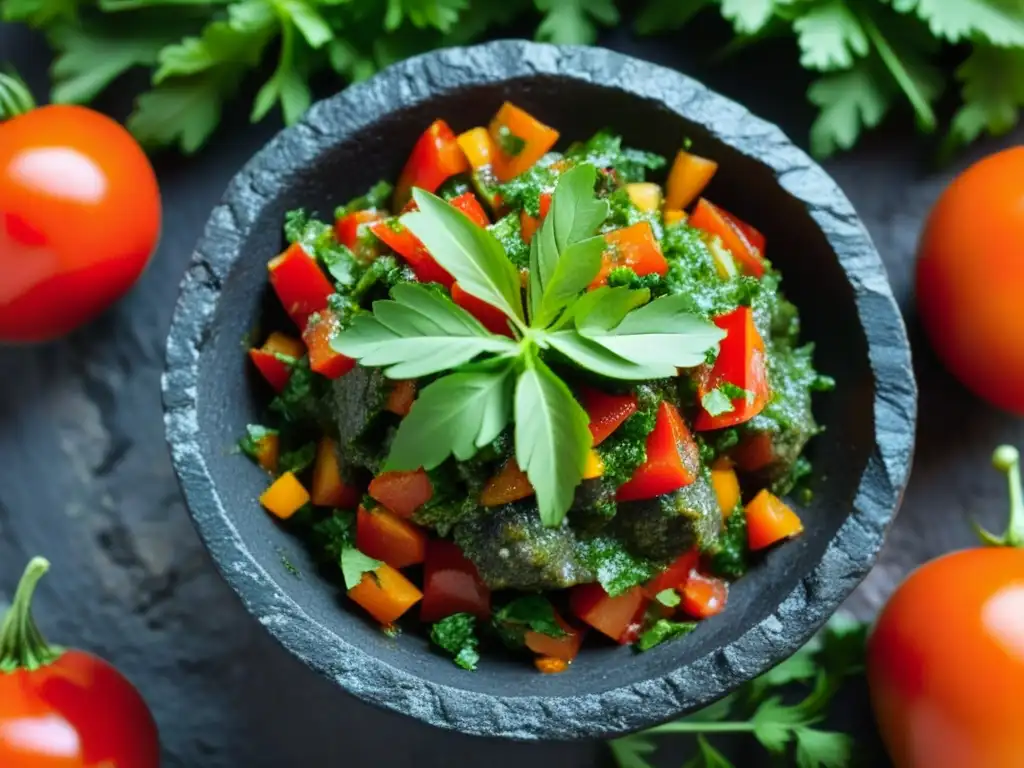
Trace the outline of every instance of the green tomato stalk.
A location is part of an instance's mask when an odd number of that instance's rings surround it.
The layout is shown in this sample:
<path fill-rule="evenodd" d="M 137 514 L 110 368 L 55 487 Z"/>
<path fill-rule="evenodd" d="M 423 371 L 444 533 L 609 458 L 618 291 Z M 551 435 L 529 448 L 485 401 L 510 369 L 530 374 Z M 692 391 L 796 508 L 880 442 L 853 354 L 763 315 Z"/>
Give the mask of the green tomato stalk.
<path fill-rule="evenodd" d="M 1007 531 L 1001 536 L 997 536 L 984 529 L 975 521 L 974 526 L 978 535 L 985 544 L 989 546 L 1024 548 L 1024 494 L 1022 490 L 1020 459 L 1020 453 L 1014 446 L 1002 445 L 995 450 L 991 461 L 995 468 L 1006 474 L 1008 482 L 1010 503 L 1010 517 Z"/>
<path fill-rule="evenodd" d="M 32 616 L 31 605 L 34 592 L 39 580 L 49 571 L 50 563 L 42 557 L 35 557 L 29 562 L 19 584 L 11 606 L 0 627 L 0 674 L 25 670 L 30 672 L 53 663 L 62 655 L 63 649 L 49 645 L 40 632 Z"/>
<path fill-rule="evenodd" d="M 18 75 L 0 73 L 0 123 L 31 111 L 36 107 L 35 101 L 26 83 Z"/>

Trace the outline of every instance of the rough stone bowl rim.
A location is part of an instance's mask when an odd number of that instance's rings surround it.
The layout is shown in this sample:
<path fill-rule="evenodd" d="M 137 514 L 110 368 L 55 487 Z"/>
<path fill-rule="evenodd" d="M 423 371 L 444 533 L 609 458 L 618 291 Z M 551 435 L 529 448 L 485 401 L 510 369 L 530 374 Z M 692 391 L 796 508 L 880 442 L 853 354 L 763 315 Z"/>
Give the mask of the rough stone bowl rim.
<path fill-rule="evenodd" d="M 916 393 L 906 332 L 881 261 L 851 203 L 824 171 L 775 127 L 681 73 L 603 49 L 503 41 L 466 48 L 439 50 L 395 64 L 374 78 L 313 106 L 300 123 L 279 133 L 235 176 L 209 221 L 184 278 L 168 337 L 166 368 L 162 384 L 167 435 L 175 468 L 194 522 L 218 569 L 252 614 L 286 648 L 312 668 L 366 702 L 462 733 L 527 740 L 606 737 L 639 729 L 709 704 L 797 650 L 823 623 L 872 568 L 898 508 L 911 465 L 916 414 Z M 687 106 L 709 99 L 733 120 L 704 126 L 714 138 L 770 166 L 781 187 L 806 205 L 811 216 L 825 232 L 853 289 L 875 379 L 875 447 L 859 483 L 854 509 L 829 544 L 821 560 L 774 612 L 730 643 L 669 674 L 598 693 L 564 697 L 505 697 L 459 689 L 419 678 L 353 646 L 312 618 L 280 588 L 246 547 L 225 510 L 200 450 L 197 406 L 200 353 L 211 332 L 221 285 L 240 252 L 219 258 L 224 242 L 241 243 L 245 226 L 234 203 L 251 192 L 257 174 L 284 173 L 279 159 L 301 157 L 308 163 L 348 136 L 331 136 L 329 113 L 352 106 L 359 115 L 384 80 L 401 87 L 401 99 L 351 126 L 349 134 L 375 122 L 382 114 L 434 98 L 446 85 L 436 74 L 452 67 L 460 70 L 459 85 L 468 86 L 535 76 L 557 76 L 620 89 L 640 99 L 653 100 L 682 117 Z M 828 598 L 814 598 L 816 611 L 785 611 L 788 603 L 805 603 L 812 583 L 830 582 Z"/>

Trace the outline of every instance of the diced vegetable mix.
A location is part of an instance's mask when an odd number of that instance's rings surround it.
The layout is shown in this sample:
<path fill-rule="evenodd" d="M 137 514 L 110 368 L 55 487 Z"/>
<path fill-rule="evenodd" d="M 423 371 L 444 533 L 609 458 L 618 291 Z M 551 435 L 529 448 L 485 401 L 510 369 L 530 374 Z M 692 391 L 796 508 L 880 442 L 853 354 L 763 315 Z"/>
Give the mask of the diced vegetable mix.
<path fill-rule="evenodd" d="M 287 248 L 268 263 L 270 282 L 294 327 L 274 331 L 248 356 L 276 396 L 270 406 L 272 426 L 250 425 L 240 448 L 274 479 L 259 500 L 268 512 L 306 538 L 319 559 L 333 567 L 351 599 L 388 630 L 415 606 L 435 645 L 465 669 L 477 668 L 481 645 L 496 642 L 533 657 L 541 673 L 562 673 L 578 655 L 587 633 L 644 650 L 686 634 L 727 607 L 730 580 L 741 577 L 758 552 L 803 532 L 801 518 L 778 496 L 810 473 L 802 449 L 819 430 L 810 411 L 810 392 L 829 389 L 832 381 L 813 371 L 810 346 L 800 347 L 798 313 L 779 293 L 779 277 L 765 257 L 766 239 L 758 230 L 702 196 L 717 170 L 717 162 L 681 149 L 672 161 L 664 186 L 646 176 L 667 164 L 660 156 L 626 147 L 607 131 L 553 153 L 560 133 L 513 104 L 505 103 L 490 123 L 456 135 L 444 120 L 435 121 L 416 142 L 395 187 L 383 182 L 337 210 L 333 227 L 296 210 L 287 216 Z M 600 265 L 587 290 L 643 290 L 646 297 L 686 296 L 694 311 L 726 333 L 702 366 L 678 370 L 677 378 L 631 383 L 575 370 L 552 350 L 542 356 L 561 371 L 589 420 L 590 448 L 569 516 L 556 528 L 541 524 L 532 483 L 517 461 L 511 427 L 465 462 L 450 458 L 435 470 L 396 470 L 386 465 L 396 431 L 432 379 L 387 379 L 337 351 L 331 341 L 395 287 L 412 281 L 432 285 L 492 333 L 517 341 L 520 332 L 502 311 L 456 281 L 398 216 L 418 209 L 411 190 L 434 192 L 492 236 L 519 272 L 525 292 L 536 237 L 552 208 L 553 194 L 563 173 L 585 163 L 598 169 L 596 194 L 609 202 Z M 491 589 L 520 589 L 517 596 L 493 605 Z"/>

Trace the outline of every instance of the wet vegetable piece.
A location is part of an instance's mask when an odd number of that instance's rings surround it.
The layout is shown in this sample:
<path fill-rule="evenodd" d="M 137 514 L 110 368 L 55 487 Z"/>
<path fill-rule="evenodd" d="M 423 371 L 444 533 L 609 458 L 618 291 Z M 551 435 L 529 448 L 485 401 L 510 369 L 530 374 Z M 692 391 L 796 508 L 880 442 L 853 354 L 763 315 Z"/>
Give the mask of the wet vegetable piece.
<path fill-rule="evenodd" d="M 1024 415 L 1024 347 L 1020 334 L 1020 303 L 1024 290 L 1024 261 L 1021 244 L 1024 233 L 1024 147 L 1015 147 L 985 158 L 961 174 L 943 193 L 930 214 L 919 244 L 916 282 L 918 311 L 932 346 L 948 370 L 978 397 L 1018 415 Z"/>
<path fill-rule="evenodd" d="M 812 366 L 812 347 L 800 344 L 798 311 L 780 292 L 780 276 L 764 258 L 765 238 L 755 228 L 701 199 L 689 224 L 684 208 L 698 198 L 716 168 L 713 160 L 680 152 L 666 190 L 648 176 L 667 162 L 605 130 L 553 152 L 557 132 L 507 104 L 488 126 L 456 136 L 439 120 L 417 142 L 388 212 L 381 209 L 394 191 L 385 180 L 336 210 L 334 226 L 296 210 L 285 217 L 287 275 L 311 278 L 278 280 L 304 341 L 284 336 L 252 353 L 280 392 L 269 404 L 266 425 L 251 425 L 241 445 L 246 456 L 270 466 L 260 437 L 277 434 L 276 481 L 264 496 L 265 505 L 293 531 L 377 619 L 386 624 L 423 598 L 418 614 L 434 645 L 465 671 L 479 667 L 490 630 L 548 674 L 562 671 L 580 651 L 585 625 L 641 651 L 683 637 L 727 604 L 729 583 L 756 565 L 758 552 L 803 530 L 798 516 L 778 498 L 811 471 L 803 447 L 818 431 L 810 396 L 832 384 Z M 565 620 L 553 612 L 563 590 L 570 592 Z M 576 258 L 593 260 L 583 273 L 571 266 Z M 491 592 L 499 596 L 492 619 Z"/>
<path fill-rule="evenodd" d="M 412 188 L 417 187 L 433 193 L 449 178 L 469 170 L 469 164 L 450 127 L 444 120 L 437 120 L 424 132 L 414 147 L 396 185 L 393 204 L 396 211 L 401 209 L 410 198 Z"/>
<path fill-rule="evenodd" d="M 278 393 L 284 390 L 290 378 L 293 366 L 305 353 L 305 347 L 301 341 L 280 332 L 274 332 L 268 338 L 261 348 L 249 350 L 250 358 L 268 384 Z"/>
<path fill-rule="evenodd" d="M 328 308 L 311 316 L 303 333 L 303 340 L 308 351 L 310 370 L 329 379 L 338 378 L 352 370 L 355 365 L 355 361 L 335 351 L 330 344 L 332 337 L 339 331 L 340 327 L 337 315 Z"/>
<path fill-rule="evenodd" d="M 668 263 L 662 253 L 660 245 L 654 234 L 649 222 L 643 221 L 625 228 L 613 231 L 604 236 L 609 246 L 602 259 L 602 265 L 598 274 L 590 286 L 592 289 L 605 285 L 612 270 L 623 267 L 631 269 L 637 276 L 656 275 L 665 275 L 668 271 Z"/>
<path fill-rule="evenodd" d="M 800 519 L 792 509 L 767 489 L 763 489 L 746 505 L 745 512 L 747 525 L 748 545 L 751 551 L 757 551 L 797 535 L 803 531 L 803 525 Z"/>
<path fill-rule="evenodd" d="M 498 150 L 495 172 L 499 181 L 506 181 L 528 170 L 555 145 L 559 137 L 558 131 L 542 123 L 525 111 L 507 101 L 499 110 L 489 127 L 490 136 Z"/>
<path fill-rule="evenodd" d="M 300 243 L 294 243 L 282 254 L 269 262 L 268 267 L 271 283 L 282 305 L 300 331 L 304 329 L 310 315 L 327 309 L 330 296 L 335 292 L 333 287 L 314 259 Z"/>
<path fill-rule="evenodd" d="M 480 579 L 477 569 L 465 556 L 456 544 L 443 540 L 432 540 L 428 542 L 424 574 L 424 599 L 420 615 L 422 621 L 431 623 L 457 613 L 470 613 L 482 621 L 490 618 L 491 593 Z"/>
<path fill-rule="evenodd" d="M 617 490 L 617 500 L 624 501 L 648 499 L 667 494 L 693 483 L 697 476 L 699 465 L 698 449 L 680 413 L 671 403 L 662 402 L 659 407 L 655 428 L 647 438 L 646 449 L 647 459 L 634 473 L 631 479 Z"/>
<path fill-rule="evenodd" d="M 615 597 L 610 597 L 599 584 L 585 584 L 573 588 L 570 592 L 570 604 L 573 614 L 584 622 L 620 644 L 628 644 L 635 640 L 641 626 L 644 611 L 648 601 L 639 585 Z"/>
<path fill-rule="evenodd" d="M 159 768 L 160 750 L 156 725 L 144 700 L 126 677 L 105 661 L 86 652 L 53 647 L 44 640 L 31 615 L 31 604 L 36 584 L 49 567 L 48 561 L 37 557 L 29 563 L 0 631 L 0 765 L 12 768 Z"/>
<path fill-rule="evenodd" d="M 386 563 L 382 563 L 374 571 L 364 573 L 359 584 L 348 591 L 349 597 L 364 609 L 381 624 L 386 626 L 392 624 L 424 597 L 419 589 L 400 572 Z"/>
<path fill-rule="evenodd" d="M 423 470 L 407 472 L 386 472 L 379 475 L 371 481 L 368 492 L 376 500 L 398 516 L 406 518 L 410 517 L 433 497 L 433 489 L 429 478 Z"/>
<path fill-rule="evenodd" d="M 720 344 L 718 357 L 710 370 L 704 369 L 697 377 L 697 390 L 701 408 L 694 423 L 695 429 L 701 431 L 726 428 L 748 421 L 763 410 L 771 397 L 764 342 L 755 325 L 753 312 L 750 307 L 740 307 L 732 312 L 714 319 L 715 324 L 728 334 Z"/>
<path fill-rule="evenodd" d="M 718 167 L 716 162 L 690 153 L 680 149 L 673 162 L 666 185 L 665 202 L 665 209 L 680 211 L 688 206 L 701 194 L 716 172 Z"/>
<path fill-rule="evenodd" d="M 868 641 L 867 668 L 872 702 L 880 731 L 896 768 L 960 768 L 964 766 L 1015 768 L 1024 758 L 1024 696 L 1024 654 L 1020 653 L 1024 612 L 1024 508 L 1020 486 L 1019 453 L 1006 445 L 997 451 L 993 463 L 1010 477 L 1011 521 L 1005 537 L 983 536 L 990 546 L 947 554 L 916 569 L 896 591 L 882 611 Z"/>
<path fill-rule="evenodd" d="M 757 248 L 748 236 L 751 228 L 727 212 L 702 198 L 689 218 L 689 224 L 711 235 L 718 237 L 723 245 L 732 255 L 743 273 L 756 277 L 763 277 L 766 269 L 762 251 Z"/>
<path fill-rule="evenodd" d="M 392 567 L 400 569 L 424 562 L 426 555 L 427 536 L 422 528 L 379 507 L 368 510 L 360 505 L 357 515 L 356 543 L 359 550 L 369 557 L 383 561 Z"/>
<path fill-rule="evenodd" d="M 26 87 L 13 76 L 1 75 L 0 84 L 0 186 L 0 342 L 40 342 L 60 337 L 91 320 L 124 295 L 141 275 L 155 249 L 161 226 L 161 201 L 155 173 L 141 148 L 123 127 L 107 117 L 81 106 L 55 105 L 36 109 Z"/>

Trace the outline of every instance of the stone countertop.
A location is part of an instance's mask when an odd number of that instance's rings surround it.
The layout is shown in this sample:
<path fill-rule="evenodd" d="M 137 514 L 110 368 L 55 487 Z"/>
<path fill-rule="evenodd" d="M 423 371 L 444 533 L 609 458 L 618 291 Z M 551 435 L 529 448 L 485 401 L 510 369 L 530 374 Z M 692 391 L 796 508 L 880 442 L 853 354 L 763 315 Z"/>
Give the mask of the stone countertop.
<path fill-rule="evenodd" d="M 58 642 L 89 649 L 112 661 L 135 682 L 152 707 L 160 728 L 167 767 L 347 766 L 383 768 L 433 768 L 452 764 L 576 768 L 607 764 L 607 755 L 599 744 L 522 745 L 455 736 L 365 706 L 343 694 L 277 647 L 220 579 L 193 530 L 173 476 L 164 439 L 159 390 L 165 337 L 178 285 L 206 217 L 237 168 L 277 130 L 278 124 L 246 126 L 244 105 L 197 158 L 164 155 L 156 161 L 165 203 L 163 238 L 152 264 L 129 296 L 92 325 L 59 342 L 42 347 L 0 349 L 0 602 L 5 602 L 29 556 L 43 553 L 55 566 L 38 591 L 37 614 L 44 631 Z M 922 398 L 915 469 L 900 516 L 881 561 L 849 604 L 861 616 L 870 616 L 909 569 L 937 554 L 971 544 L 970 515 L 999 529 L 1006 510 L 1005 482 L 988 464 L 992 447 L 1001 442 L 1024 443 L 1024 420 L 1008 417 L 975 400 L 944 372 L 922 339 L 913 308 L 913 256 L 922 220 L 951 176 L 982 155 L 1024 140 L 1024 130 L 999 141 L 988 140 L 963 153 L 952 167 L 936 170 L 931 162 L 933 147 L 912 131 L 910 114 L 900 113 L 892 129 L 864 139 L 855 151 L 824 163 L 856 205 L 888 267 L 894 291 L 910 327 Z M 619 29 L 601 40 L 606 46 L 683 70 L 745 104 L 804 143 L 812 112 L 802 95 L 808 78 L 797 66 L 795 52 L 776 42 L 776 52 L 752 53 L 762 86 L 750 81 L 749 58 L 708 65 L 707 44 L 693 46 L 695 35 L 639 40 Z M 42 41 L 24 30 L 0 23 L 0 52 L 43 94 L 49 55 Z M 869 751 L 876 750 L 863 690 L 853 689 L 840 713 Z M 665 740 L 658 763 L 680 764 L 687 745 Z M 124 115 L 127 90 L 117 89 L 98 105 L 117 115 Z M 750 768 L 760 764 L 753 749 L 740 763 Z"/>

